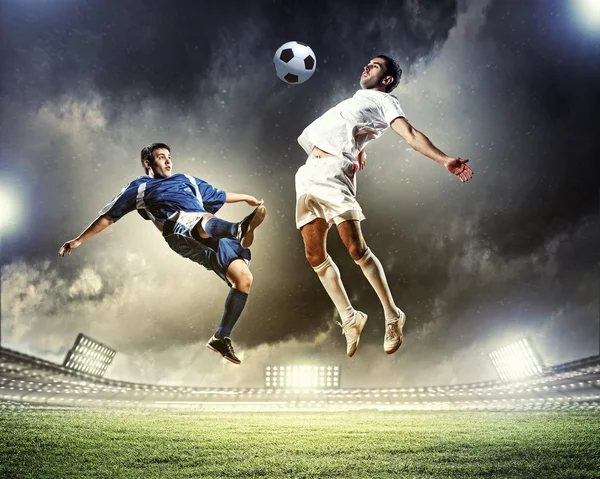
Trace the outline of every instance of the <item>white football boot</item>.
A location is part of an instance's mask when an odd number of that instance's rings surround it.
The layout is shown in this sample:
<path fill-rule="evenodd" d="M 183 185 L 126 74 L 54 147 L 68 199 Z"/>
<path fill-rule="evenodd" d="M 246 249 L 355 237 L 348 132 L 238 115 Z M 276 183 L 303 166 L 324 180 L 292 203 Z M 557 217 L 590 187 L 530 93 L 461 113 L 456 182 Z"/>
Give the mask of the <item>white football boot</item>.
<path fill-rule="evenodd" d="M 342 334 L 346 337 L 347 345 L 347 353 L 348 357 L 352 357 L 357 349 L 359 343 L 360 335 L 366 323 L 368 316 L 364 313 L 356 310 L 354 316 L 350 321 L 338 323 L 342 328 Z"/>
<path fill-rule="evenodd" d="M 399 308 L 398 311 L 399 317 L 388 320 L 386 318 L 385 324 L 384 351 L 388 354 L 393 354 L 399 349 L 402 343 L 403 335 L 402 329 L 406 320 L 406 316 Z"/>

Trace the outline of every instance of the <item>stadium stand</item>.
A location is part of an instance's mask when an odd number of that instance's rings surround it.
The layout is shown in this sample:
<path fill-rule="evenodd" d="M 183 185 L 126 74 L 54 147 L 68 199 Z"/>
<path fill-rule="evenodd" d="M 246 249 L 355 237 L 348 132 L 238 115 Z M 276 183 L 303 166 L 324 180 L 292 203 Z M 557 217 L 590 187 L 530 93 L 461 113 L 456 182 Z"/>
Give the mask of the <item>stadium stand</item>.
<path fill-rule="evenodd" d="M 190 408 L 208 410 L 258 410 L 343 410 L 366 409 L 391 410 L 466 410 L 470 409 L 509 410 L 540 410 L 562 408 L 600 408 L 600 355 L 546 368 L 541 375 L 515 381 L 491 381 L 469 384 L 423 387 L 348 389 L 342 387 L 334 389 L 254 388 L 218 388 L 153 385 L 113 380 L 74 371 L 54 363 L 0 347 L 0 409 L 38 406 L 91 407 L 143 407 Z"/>

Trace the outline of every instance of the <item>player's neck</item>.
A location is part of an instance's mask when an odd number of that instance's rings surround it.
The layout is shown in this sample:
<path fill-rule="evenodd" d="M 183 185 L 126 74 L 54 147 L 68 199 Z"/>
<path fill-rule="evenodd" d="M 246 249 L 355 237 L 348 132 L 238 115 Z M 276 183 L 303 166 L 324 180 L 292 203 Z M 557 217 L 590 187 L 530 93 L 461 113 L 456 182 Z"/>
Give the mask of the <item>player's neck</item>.
<path fill-rule="evenodd" d="M 386 87 L 374 87 L 372 88 L 366 88 L 363 90 L 373 91 L 377 91 L 381 92 L 386 93 L 385 88 Z"/>
<path fill-rule="evenodd" d="M 148 172 L 147 170 L 146 176 L 149 176 L 150 178 L 157 179 L 163 179 L 168 178 L 167 176 L 163 176 L 159 174 L 156 174 L 153 170 L 149 170 Z"/>

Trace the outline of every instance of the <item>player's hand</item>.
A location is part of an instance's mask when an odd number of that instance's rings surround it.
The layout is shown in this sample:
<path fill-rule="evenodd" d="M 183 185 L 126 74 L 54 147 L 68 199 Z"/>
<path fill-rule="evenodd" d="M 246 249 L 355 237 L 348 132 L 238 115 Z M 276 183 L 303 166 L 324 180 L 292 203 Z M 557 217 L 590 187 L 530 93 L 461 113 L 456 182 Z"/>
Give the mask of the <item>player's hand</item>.
<path fill-rule="evenodd" d="M 64 257 L 65 254 L 70 255 L 73 249 L 74 249 L 81 245 L 81 241 L 75 239 L 65 243 L 60 249 L 58 255 L 62 257 Z"/>
<path fill-rule="evenodd" d="M 448 162 L 445 163 L 445 166 L 448 171 L 459 178 L 463 183 L 471 179 L 474 173 L 472 169 L 466 164 L 469 160 L 456 157 L 458 158 L 450 158 Z"/>
<path fill-rule="evenodd" d="M 366 157 L 367 159 L 366 151 L 364 150 L 362 150 L 358 155 L 356 159 L 357 159 L 359 166 L 359 170 L 363 170 L 365 168 L 366 164 Z"/>
<path fill-rule="evenodd" d="M 264 200 L 259 200 L 252 196 L 248 195 L 247 199 L 245 200 L 248 205 L 253 206 L 259 206 L 263 204 L 264 204 Z"/>

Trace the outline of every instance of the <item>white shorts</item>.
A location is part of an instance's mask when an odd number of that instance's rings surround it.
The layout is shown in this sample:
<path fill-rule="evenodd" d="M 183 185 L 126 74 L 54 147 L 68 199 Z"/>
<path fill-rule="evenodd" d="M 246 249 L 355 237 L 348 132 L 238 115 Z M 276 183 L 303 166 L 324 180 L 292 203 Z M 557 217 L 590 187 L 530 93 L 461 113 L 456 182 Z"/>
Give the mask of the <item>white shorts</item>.
<path fill-rule="evenodd" d="M 333 156 L 320 158 L 311 154 L 304 165 L 300 167 L 295 177 L 296 197 L 296 225 L 298 229 L 317 218 L 322 218 L 331 224 L 338 224 L 344 221 L 351 220 L 362 221 L 365 217 L 359 204 L 356 199 L 356 172 L 358 165 L 348 159 Z"/>

